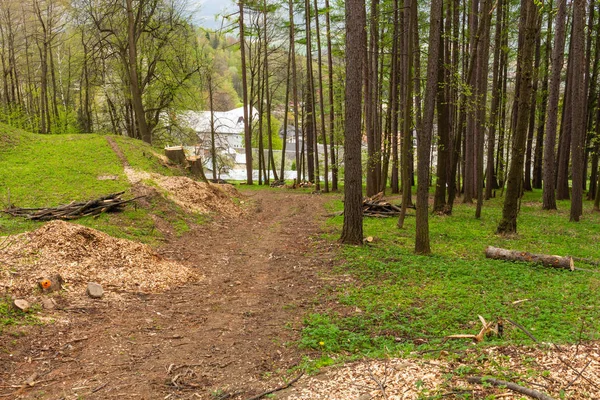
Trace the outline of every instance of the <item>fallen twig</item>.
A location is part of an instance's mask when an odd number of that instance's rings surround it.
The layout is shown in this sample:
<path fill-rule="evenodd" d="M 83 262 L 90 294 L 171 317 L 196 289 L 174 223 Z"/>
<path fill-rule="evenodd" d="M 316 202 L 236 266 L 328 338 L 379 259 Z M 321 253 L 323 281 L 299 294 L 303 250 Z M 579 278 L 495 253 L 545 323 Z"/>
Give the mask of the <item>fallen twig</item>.
<path fill-rule="evenodd" d="M 368 364 L 367 367 L 369 375 L 373 381 L 375 381 L 382 393 L 384 399 L 387 400 L 387 395 L 385 389 L 385 380 L 383 383 L 376 378 L 372 372 L 370 367 Z"/>
<path fill-rule="evenodd" d="M 528 396 L 535 399 L 542 400 L 554 400 L 553 398 L 545 394 L 540 392 L 533 389 L 527 388 L 517 384 L 493 378 L 483 377 L 470 377 L 466 379 L 469 383 L 480 384 L 488 383 L 494 386 L 502 386 L 514 391 Z"/>
<path fill-rule="evenodd" d="M 589 360 L 587 364 L 584 367 L 577 375 L 563 390 L 565 391 L 571 386 L 581 377 L 583 373 L 591 363 L 594 360 Z"/>
<path fill-rule="evenodd" d="M 518 323 L 515 322 L 508 318 L 505 318 L 505 319 L 516 327 L 522 330 L 526 335 L 532 339 L 535 343 L 540 344 L 540 343 L 528 330 Z"/>
<path fill-rule="evenodd" d="M 266 391 L 260 394 L 255 396 L 248 399 L 246 400 L 257 400 L 267 395 L 286 389 L 292 385 L 301 378 L 304 374 L 304 372 L 301 372 L 298 376 L 286 384 L 280 386 L 274 389 Z"/>
<path fill-rule="evenodd" d="M 91 393 L 95 393 L 99 391 L 104 388 L 104 387 L 108 385 L 108 381 L 103 384 L 95 388 L 91 391 Z"/>

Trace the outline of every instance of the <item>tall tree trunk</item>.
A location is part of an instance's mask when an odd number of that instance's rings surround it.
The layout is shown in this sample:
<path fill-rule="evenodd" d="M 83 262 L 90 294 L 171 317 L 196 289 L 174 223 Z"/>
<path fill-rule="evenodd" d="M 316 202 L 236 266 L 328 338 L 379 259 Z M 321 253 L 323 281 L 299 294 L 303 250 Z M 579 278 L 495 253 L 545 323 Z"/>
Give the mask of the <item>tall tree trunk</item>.
<path fill-rule="evenodd" d="M 565 39 L 566 0 L 558 0 L 558 8 L 556 16 L 555 29 L 555 37 L 554 46 L 552 50 L 552 71 L 550 81 L 549 96 L 547 108 L 546 135 L 544 143 L 543 176 L 543 209 L 548 210 L 556 209 L 555 178 L 555 155 L 556 135 L 558 116 L 558 107 L 560 91 L 561 73 L 563 66 Z"/>
<path fill-rule="evenodd" d="M 246 182 L 249 186 L 253 184 L 252 139 L 250 115 L 251 111 L 248 100 L 248 94 L 245 47 L 244 18 L 244 2 L 242 0 L 238 3 L 239 7 L 239 15 L 240 51 L 241 61 L 242 81 L 244 125 L 244 138 L 246 162 L 246 173 L 247 175 Z"/>
<path fill-rule="evenodd" d="M 286 80 L 285 103 L 284 110 L 283 131 L 282 150 L 281 165 L 280 170 L 280 179 L 285 181 L 285 172 L 286 150 L 287 141 L 288 133 L 288 127 L 289 123 L 288 119 L 289 109 L 290 82 L 290 74 L 292 54 L 292 47 L 290 46 L 288 53 L 287 69 Z"/>
<path fill-rule="evenodd" d="M 345 101 L 345 137 L 344 146 L 345 150 L 344 157 L 345 164 L 344 219 L 341 242 L 345 244 L 362 244 L 363 237 L 362 214 L 362 165 L 361 161 L 362 123 L 361 119 L 362 109 L 361 101 L 363 65 L 366 20 L 365 5 L 364 0 L 347 0 L 345 4 L 346 16 L 346 75 Z"/>
<path fill-rule="evenodd" d="M 488 83 L 488 60 L 489 54 L 491 11 L 491 0 L 484 0 L 482 15 L 480 22 L 482 24 L 481 31 L 481 38 L 479 38 L 478 46 L 480 47 L 479 53 L 476 79 L 478 100 L 477 101 L 476 158 L 476 168 L 475 178 L 476 182 L 477 204 L 475 217 L 480 219 L 483 202 L 484 164 L 484 146 L 486 125 L 486 118 Z"/>
<path fill-rule="evenodd" d="M 586 109 L 585 68 L 585 20 L 586 4 L 585 0 L 574 0 L 573 25 L 573 32 L 572 36 L 573 46 L 573 53 L 568 56 L 573 57 L 572 82 L 571 109 L 573 114 L 572 119 L 571 145 L 572 153 L 572 195 L 570 215 L 570 221 L 578 222 L 582 212 L 583 191 L 584 143 L 586 123 L 585 124 Z"/>
<path fill-rule="evenodd" d="M 518 91 L 515 97 L 518 101 L 516 124 L 513 141 L 506 195 L 503 207 L 502 218 L 497 229 L 498 234 L 509 234 L 516 233 L 517 229 L 518 200 L 520 196 L 522 186 L 525 143 L 527 135 L 527 128 L 531 105 L 530 101 L 532 88 L 532 69 L 538 25 L 537 21 L 538 11 L 534 0 L 521 0 L 521 14 L 519 26 L 519 46 L 517 58 L 517 73 Z"/>
<path fill-rule="evenodd" d="M 531 102 L 532 106 L 530 111 L 529 124 L 526 146 L 525 171 L 523 186 L 524 190 L 528 191 L 532 191 L 531 176 L 533 145 L 533 141 L 535 129 L 536 115 L 538 92 L 538 84 L 539 70 L 541 55 L 541 36 L 540 32 L 542 19 L 539 17 L 538 35 L 536 39 L 536 44 L 533 75 L 533 85 L 531 97 Z"/>
<path fill-rule="evenodd" d="M 439 58 L 443 61 L 438 65 L 438 73 L 437 78 L 438 82 L 437 91 L 437 113 L 438 121 L 437 126 L 438 132 L 437 155 L 436 184 L 435 189 L 433 211 L 438 213 L 447 212 L 446 191 L 449 176 L 448 172 L 449 168 L 451 143 L 451 133 L 450 94 L 449 88 L 450 84 L 451 63 L 450 56 L 450 40 L 448 37 L 451 27 L 451 23 L 452 17 L 451 10 L 452 0 L 446 0 L 446 26 L 441 25 L 440 30 Z"/>
<path fill-rule="evenodd" d="M 334 192 L 338 190 L 338 166 L 336 161 L 337 159 L 335 149 L 335 142 L 334 138 L 335 128 L 335 118 L 334 95 L 333 68 L 333 62 L 332 47 L 331 34 L 330 11 L 329 0 L 325 0 L 325 4 L 326 12 L 325 11 L 326 23 L 327 51 L 328 65 L 329 113 L 329 127 L 331 168 L 332 178 L 331 188 Z"/>
<path fill-rule="evenodd" d="M 416 229 L 415 252 L 419 254 L 430 254 L 428 215 L 429 181 L 431 137 L 433 129 L 437 79 L 440 61 L 439 54 L 442 20 L 442 0 L 431 0 L 431 6 L 430 17 L 429 50 L 427 68 L 427 74 L 424 109 L 424 116 L 422 129 L 418 130 L 418 182 L 416 208 Z"/>
<path fill-rule="evenodd" d="M 496 12 L 496 19 L 494 45 L 494 50 L 492 88 L 492 98 L 488 136 L 487 160 L 486 169 L 486 182 L 485 199 L 491 199 L 493 190 L 497 188 L 497 183 L 495 175 L 494 160 L 494 155 L 496 136 L 495 136 L 498 123 L 502 86 L 501 73 L 502 69 L 501 60 L 501 52 L 504 0 L 499 0 Z"/>
<path fill-rule="evenodd" d="M 271 107 L 272 109 L 269 81 L 269 74 L 268 47 L 269 43 L 267 34 L 268 30 L 267 19 L 267 14 L 268 10 L 266 0 L 264 0 L 263 5 L 264 9 L 263 11 L 264 33 L 264 74 L 265 84 L 266 102 L 267 110 L 266 109 L 267 118 L 268 151 L 268 164 L 267 169 L 270 169 L 273 173 L 274 180 L 278 181 L 277 171 L 274 159 L 272 138 L 271 115 Z"/>
<path fill-rule="evenodd" d="M 552 30 L 552 13 L 548 12 L 547 19 L 547 29 L 544 50 L 544 59 L 543 70 L 542 87 L 541 91 L 542 97 L 539 103 L 535 152 L 534 153 L 534 161 L 532 183 L 532 187 L 536 189 L 542 189 L 542 184 L 543 178 L 542 174 L 544 137 L 547 103 L 548 99 L 549 81 L 549 68 L 551 48 Z M 552 8 L 552 2 L 549 3 L 550 9 Z"/>
<path fill-rule="evenodd" d="M 296 172 L 296 182 L 299 183 L 301 179 L 302 164 L 301 159 L 300 138 L 300 129 L 298 117 L 299 112 L 298 107 L 297 73 L 295 50 L 295 30 L 293 0 L 289 0 L 288 6 L 289 8 L 289 19 L 290 23 L 289 36 L 291 58 L 292 86 L 292 96 L 293 104 L 295 144 Z"/>
<path fill-rule="evenodd" d="M 135 30 L 135 20 L 133 10 L 133 0 L 126 0 L 126 4 L 128 21 L 128 51 L 127 68 L 129 75 L 130 94 L 138 130 L 140 136 L 145 143 L 152 143 L 152 136 L 147 123 L 142 98 L 142 92 L 139 83 L 139 79 L 137 59 L 137 36 Z"/>
<path fill-rule="evenodd" d="M 412 156 L 413 147 L 411 130 L 412 126 L 413 84 L 413 43 L 412 29 L 416 29 L 413 24 L 412 13 L 415 12 L 412 0 L 405 0 L 404 13 L 404 42 L 406 50 L 405 54 L 403 84 L 405 87 L 404 92 L 403 109 L 403 122 L 401 148 L 402 157 L 401 162 L 402 186 L 402 203 L 401 212 L 396 226 L 401 229 L 403 228 L 407 209 L 412 201 L 412 193 L 410 171 L 410 160 Z"/>
<path fill-rule="evenodd" d="M 571 148 L 572 119 L 573 115 L 571 108 L 573 103 L 571 97 L 573 93 L 572 89 L 573 81 L 572 77 L 573 71 L 573 57 L 567 58 L 567 67 L 565 88 L 561 120 L 559 141 L 558 146 L 556 188 L 557 186 L 556 196 L 557 200 L 567 200 L 570 198 L 569 187 L 569 164 Z M 573 40 L 570 40 L 569 47 L 569 54 L 573 54 Z M 573 37 L 572 32 L 573 26 L 571 23 L 571 38 Z"/>
<path fill-rule="evenodd" d="M 321 134 L 323 145 L 324 176 L 324 192 L 329 192 L 329 180 L 328 173 L 329 175 L 328 154 L 326 130 L 325 117 L 325 107 L 323 91 L 322 57 L 321 42 L 320 33 L 319 12 L 317 0 L 314 0 L 315 16 L 315 24 L 317 43 L 318 69 L 319 93 L 320 116 Z"/>
<path fill-rule="evenodd" d="M 381 166 L 381 150 L 378 126 L 379 117 L 378 114 L 378 81 L 379 26 L 379 0 L 371 0 L 371 5 L 369 29 L 369 46 L 366 55 L 366 61 L 367 65 L 365 77 L 365 118 L 367 141 L 367 175 L 366 192 L 367 196 L 373 196 L 379 189 L 379 182 Z"/>

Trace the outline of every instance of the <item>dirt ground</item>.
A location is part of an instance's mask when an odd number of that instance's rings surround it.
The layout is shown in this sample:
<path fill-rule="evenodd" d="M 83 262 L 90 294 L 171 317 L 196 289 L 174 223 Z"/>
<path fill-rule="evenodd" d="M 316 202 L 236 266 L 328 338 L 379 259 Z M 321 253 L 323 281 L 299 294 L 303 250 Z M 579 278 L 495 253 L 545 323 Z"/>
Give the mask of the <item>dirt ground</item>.
<path fill-rule="evenodd" d="M 198 398 L 205 399 L 247 398 L 279 385 L 288 369 L 298 364 L 303 354 L 295 345 L 285 345 L 298 338 L 303 315 L 314 306 L 313 301 L 326 284 L 320 274 L 331 267 L 336 250 L 316 238 L 320 230 L 320 221 L 325 213 L 323 196 L 281 190 L 248 192 L 248 198 L 254 210 L 238 218 L 218 218 L 164 245 L 159 251 L 164 257 L 189 262 L 205 279 L 161 294 L 122 292 L 102 300 L 93 300 L 83 295 L 76 299 L 58 297 L 58 310 L 42 312 L 43 317 L 52 323 L 7 329 L 0 336 L 0 398 L 85 399 L 172 399 Z"/>

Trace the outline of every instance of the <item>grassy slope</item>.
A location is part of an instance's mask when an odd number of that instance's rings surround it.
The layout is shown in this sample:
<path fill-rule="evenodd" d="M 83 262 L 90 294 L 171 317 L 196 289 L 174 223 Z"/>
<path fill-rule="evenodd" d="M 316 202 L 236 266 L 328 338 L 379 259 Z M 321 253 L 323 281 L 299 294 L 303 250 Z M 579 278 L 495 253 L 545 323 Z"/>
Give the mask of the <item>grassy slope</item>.
<path fill-rule="evenodd" d="M 7 207 L 9 201 L 17 207 L 50 207 L 75 201 L 83 201 L 118 191 L 126 191 L 126 197 L 132 197 L 131 186 L 124 173 L 121 162 L 111 148 L 103 135 L 37 135 L 18 130 L 4 125 L 0 125 L 0 209 Z M 102 230 L 112 235 L 152 243 L 160 236 L 160 232 L 154 229 L 154 222 L 148 210 L 128 206 L 125 212 L 119 214 L 103 215 L 97 218 L 87 218 L 79 219 L 75 222 Z M 143 142 L 120 137 L 114 137 L 131 165 L 135 168 L 170 175 L 177 172 L 160 164 L 153 154 L 157 151 Z M 41 224 L 9 217 L 0 213 L 0 235 L 13 234 L 33 229 Z M 173 205 L 169 205 L 177 216 L 177 220 L 185 218 L 180 209 Z M 98 180 L 103 175 L 118 176 L 117 180 Z"/>
<path fill-rule="evenodd" d="M 512 263 L 485 259 L 484 249 L 488 245 L 548 254 L 570 255 L 583 258 L 600 259 L 600 251 L 597 245 L 600 239 L 600 214 L 593 213 L 587 201 L 581 223 L 569 223 L 569 202 L 559 202 L 559 211 L 546 212 L 541 210 L 541 191 L 525 194 L 518 222 L 519 237 L 510 239 L 493 234 L 501 213 L 502 199 L 497 198 L 485 203 L 482 220 L 474 219 L 475 206 L 456 204 L 453 216 L 429 216 L 433 256 L 413 255 L 415 218 L 407 217 L 405 230 L 395 228 L 396 219 L 364 219 L 365 235 L 378 238 L 372 245 L 361 247 L 345 247 L 337 272 L 352 275 L 359 283 L 333 289 L 329 299 L 346 306 L 343 311 L 324 311 L 310 315 L 305 322 L 301 346 L 320 350 L 324 356 L 319 363 L 330 363 L 333 358 L 369 355 L 402 354 L 415 350 L 453 348 L 468 345 L 468 341 L 443 343 L 443 337 L 450 334 L 477 333 L 481 326 L 476 315 L 482 315 L 489 321 L 499 317 L 508 318 L 525 326 L 539 341 L 570 342 L 599 338 L 600 324 L 600 273 L 557 270 L 520 263 Z M 521 331 L 506 323 L 504 339 L 492 338 L 485 343 L 502 344 L 532 343 L 530 339 Z M 328 223 L 335 233 L 328 238 L 336 241 L 343 221 L 341 217 L 334 217 Z M 597 266 L 575 263 L 580 267 L 600 271 Z M 337 201 L 331 206 L 334 211 L 343 209 L 341 202 Z M 428 343 L 417 347 L 414 339 L 425 339 Z M 529 299 L 516 305 L 512 302 Z"/>

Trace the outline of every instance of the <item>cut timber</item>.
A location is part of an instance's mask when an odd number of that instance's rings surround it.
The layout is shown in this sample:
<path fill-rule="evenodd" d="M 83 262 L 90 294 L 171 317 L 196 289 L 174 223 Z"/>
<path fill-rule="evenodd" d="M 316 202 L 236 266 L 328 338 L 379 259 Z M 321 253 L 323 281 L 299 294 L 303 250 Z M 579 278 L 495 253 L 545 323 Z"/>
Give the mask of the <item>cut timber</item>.
<path fill-rule="evenodd" d="M 186 158 L 183 146 L 175 146 L 171 147 L 166 147 L 165 150 L 165 156 L 172 162 L 176 164 L 185 165 L 186 161 Z"/>
<path fill-rule="evenodd" d="M 384 192 L 380 192 L 372 197 L 363 199 L 362 207 L 364 216 L 373 217 L 393 217 L 399 215 L 401 210 L 400 207 L 394 205 L 384 200 L 383 199 Z"/>
<path fill-rule="evenodd" d="M 553 255 L 534 254 L 527 252 L 510 250 L 488 246 L 485 251 L 486 257 L 487 258 L 511 261 L 523 261 L 533 263 L 539 263 L 548 267 L 567 269 L 573 271 L 575 269 L 572 257 L 565 257 Z"/>

